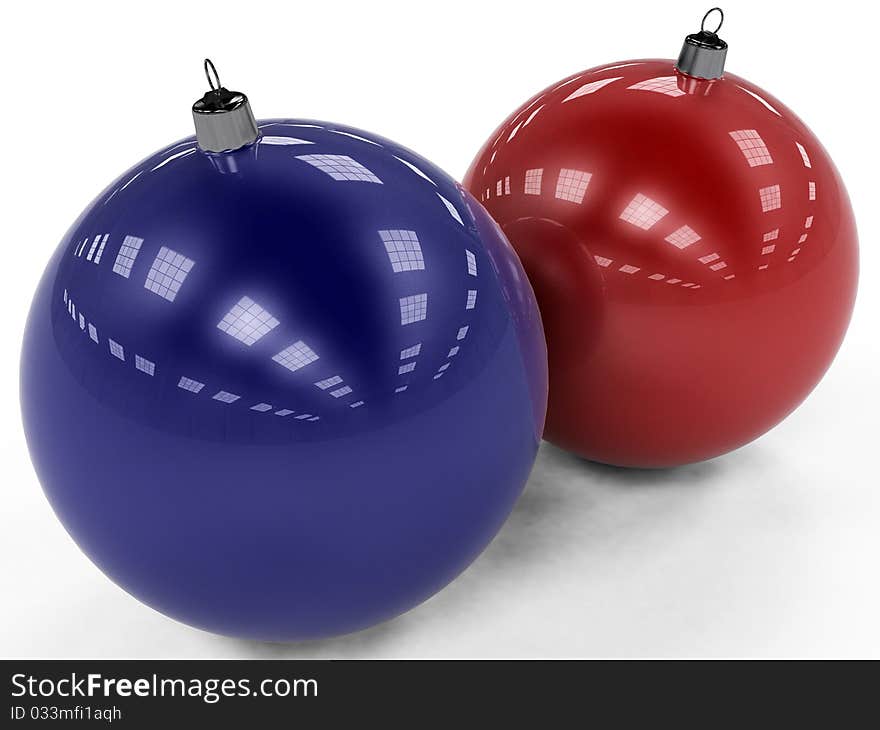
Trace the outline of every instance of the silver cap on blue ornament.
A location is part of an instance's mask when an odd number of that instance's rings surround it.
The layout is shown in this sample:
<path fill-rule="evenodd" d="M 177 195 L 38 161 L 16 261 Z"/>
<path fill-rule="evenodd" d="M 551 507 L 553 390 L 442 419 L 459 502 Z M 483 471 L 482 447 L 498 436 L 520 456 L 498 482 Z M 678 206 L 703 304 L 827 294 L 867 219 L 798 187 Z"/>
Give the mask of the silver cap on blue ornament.
<path fill-rule="evenodd" d="M 676 65 L 676 69 L 689 76 L 701 79 L 716 79 L 722 77 L 728 47 L 726 42 L 719 38 L 717 34 L 720 29 L 724 19 L 723 11 L 716 7 L 711 9 L 704 15 L 699 32 L 686 36 Z M 714 30 L 706 30 L 706 21 L 712 13 L 717 13 L 719 17 L 718 23 Z"/>
<path fill-rule="evenodd" d="M 210 59 L 205 59 L 204 67 L 210 90 L 200 99 L 193 104 L 192 110 L 198 146 L 203 150 L 209 152 L 221 152 L 237 150 L 256 141 L 259 133 L 247 96 L 241 92 L 230 91 L 221 85 L 218 73 Z"/>

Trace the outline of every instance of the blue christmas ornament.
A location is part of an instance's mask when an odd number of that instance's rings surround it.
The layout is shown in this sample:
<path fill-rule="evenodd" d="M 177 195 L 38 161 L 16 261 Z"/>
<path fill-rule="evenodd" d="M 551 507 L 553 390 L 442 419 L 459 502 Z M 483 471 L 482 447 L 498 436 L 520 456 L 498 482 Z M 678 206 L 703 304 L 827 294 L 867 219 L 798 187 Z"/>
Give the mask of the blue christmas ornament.
<path fill-rule="evenodd" d="M 29 449 L 47 497 L 73 539 L 110 578 L 146 604 L 180 621 L 222 634 L 268 640 L 292 640 L 350 632 L 395 616 L 433 595 L 474 560 L 500 528 L 525 484 L 541 437 L 547 395 L 546 355 L 539 313 L 519 260 L 480 204 L 437 167 L 388 139 L 339 125 L 294 119 L 254 122 L 245 96 L 213 87 L 194 108 L 198 135 L 167 147 L 126 172 L 93 202 L 61 241 L 37 289 L 25 335 L 21 373 L 22 405 Z"/>

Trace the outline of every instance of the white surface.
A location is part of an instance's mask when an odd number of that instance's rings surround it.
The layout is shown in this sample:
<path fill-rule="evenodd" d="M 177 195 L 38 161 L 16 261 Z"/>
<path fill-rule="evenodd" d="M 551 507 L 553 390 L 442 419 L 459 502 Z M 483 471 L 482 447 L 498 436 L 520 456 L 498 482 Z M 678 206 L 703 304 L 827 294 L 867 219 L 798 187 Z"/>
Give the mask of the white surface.
<path fill-rule="evenodd" d="M 202 92 L 201 57 L 212 56 L 226 85 L 247 91 L 258 117 L 293 116 L 329 119 L 369 129 L 406 144 L 458 177 L 496 124 L 529 95 L 577 70 L 617 59 L 676 55 L 683 34 L 695 30 L 707 3 L 663 5 L 640 1 L 607 5 L 549 0 L 531 7 L 495 0 L 444 3 L 442 8 L 413 2 L 315 3 L 263 2 L 252 7 L 214 0 L 199 3 L 17 2 L 4 10 L 4 108 L 0 125 L 4 147 L 0 172 L 4 253 L 2 276 L 5 333 L 0 370 L 3 483 L 0 511 L 0 656 L 422 657 L 427 656 L 880 656 L 880 496 L 874 460 L 878 442 L 878 268 L 876 207 L 878 158 L 873 68 L 876 54 L 870 43 L 852 43 L 854 28 L 876 26 L 876 10 L 845 2 L 814 8 L 758 2 L 727 3 L 728 68 L 775 93 L 802 116 L 828 148 L 849 187 L 862 239 L 862 284 L 853 324 L 837 361 L 811 398 L 781 426 L 745 449 L 710 462 L 664 472 L 625 471 L 587 464 L 545 444 L 526 492 L 500 536 L 471 568 L 438 596 L 399 619 L 352 637 L 298 645 L 264 645 L 212 636 L 165 619 L 115 587 L 79 552 L 50 511 L 30 466 L 20 425 L 17 386 L 21 334 L 33 289 L 53 248 L 83 207 L 113 178 L 147 153 L 192 132 L 189 106 Z M 779 49 L 779 37 L 794 38 L 792 48 Z"/>

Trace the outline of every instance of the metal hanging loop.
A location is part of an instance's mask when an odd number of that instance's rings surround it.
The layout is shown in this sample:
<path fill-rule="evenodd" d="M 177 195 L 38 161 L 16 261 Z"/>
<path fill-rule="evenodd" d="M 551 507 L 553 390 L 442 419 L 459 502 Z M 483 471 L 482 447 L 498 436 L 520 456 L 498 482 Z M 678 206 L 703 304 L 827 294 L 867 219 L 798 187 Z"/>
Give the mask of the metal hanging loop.
<path fill-rule="evenodd" d="M 204 70 L 209 86 L 212 91 L 216 91 L 223 87 L 220 81 L 219 75 L 214 64 L 209 58 L 204 58 Z"/>
<path fill-rule="evenodd" d="M 724 15 L 723 10 L 719 7 L 714 7 L 706 12 L 701 22 L 701 31 L 712 33 L 717 35 L 723 24 L 724 20 Z M 717 11 L 720 16 L 717 27 L 713 30 L 708 31 L 705 27 L 706 21 L 712 13 Z"/>

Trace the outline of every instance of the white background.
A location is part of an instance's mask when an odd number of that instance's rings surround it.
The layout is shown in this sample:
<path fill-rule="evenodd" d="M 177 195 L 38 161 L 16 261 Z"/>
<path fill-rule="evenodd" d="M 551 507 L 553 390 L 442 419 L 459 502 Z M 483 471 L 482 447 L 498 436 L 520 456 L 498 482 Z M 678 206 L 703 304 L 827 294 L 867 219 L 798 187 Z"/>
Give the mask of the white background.
<path fill-rule="evenodd" d="M 527 97 L 567 75 L 602 62 L 677 54 L 684 34 L 696 30 L 707 3 L 601 3 L 548 0 L 532 4 L 485 0 L 462 2 L 152 2 L 16 2 L 3 8 L 0 194 L 4 264 L 0 269 L 4 328 L 0 377 L 2 480 L 0 503 L 0 656 L 247 657 L 880 656 L 880 492 L 877 479 L 878 253 L 877 51 L 863 33 L 877 23 L 856 4 L 727 3 L 728 69 L 766 88 L 796 111 L 826 145 L 848 185 L 862 240 L 861 287 L 849 335 L 832 369 L 805 404 L 773 432 L 729 456 L 670 471 L 629 471 L 591 465 L 544 444 L 529 485 L 509 522 L 483 556 L 445 591 L 403 617 L 359 634 L 323 642 L 275 646 L 213 636 L 176 623 L 142 605 L 109 582 L 78 550 L 52 514 L 29 463 L 18 411 L 18 361 L 26 312 L 41 271 L 67 227 L 94 196 L 123 170 L 152 151 L 191 133 L 190 105 L 205 90 L 200 59 L 212 56 L 226 86 L 248 92 L 257 117 L 294 116 L 338 121 L 377 132 L 417 150 L 458 178 L 494 127 Z"/>

